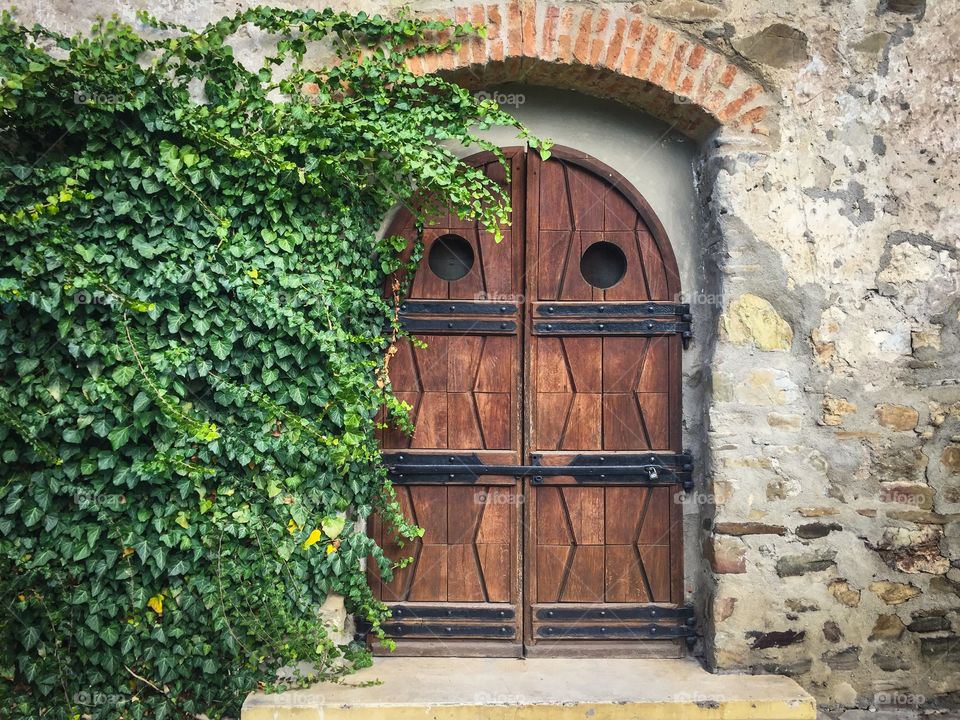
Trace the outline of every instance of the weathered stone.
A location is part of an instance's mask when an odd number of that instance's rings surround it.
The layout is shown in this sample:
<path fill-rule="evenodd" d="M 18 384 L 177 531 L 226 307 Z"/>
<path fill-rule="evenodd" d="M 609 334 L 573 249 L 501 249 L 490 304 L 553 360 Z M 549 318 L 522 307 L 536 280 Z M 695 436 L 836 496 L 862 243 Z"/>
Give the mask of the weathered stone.
<path fill-rule="evenodd" d="M 782 23 L 775 23 L 757 33 L 733 42 L 734 48 L 744 57 L 773 67 L 784 68 L 806 62 L 809 58 L 807 50 L 808 38 L 802 31 Z"/>
<path fill-rule="evenodd" d="M 912 483 L 892 482 L 881 485 L 881 499 L 885 502 L 912 505 L 921 510 L 932 510 L 936 490 L 928 485 Z"/>
<path fill-rule="evenodd" d="M 924 480 L 923 473 L 928 463 L 928 459 L 920 447 L 902 447 L 880 450 L 876 452 L 871 469 L 872 476 L 879 482 L 911 482 L 917 484 L 922 484 Z"/>
<path fill-rule="evenodd" d="M 822 404 L 823 412 L 821 421 L 824 425 L 833 426 L 837 426 L 841 425 L 845 416 L 852 413 L 856 412 L 857 408 L 855 404 L 844 398 L 837 397 L 828 395 L 824 397 Z"/>
<path fill-rule="evenodd" d="M 938 576 L 931 579 L 929 589 L 930 592 L 936 594 L 953 594 L 960 597 L 960 583 L 953 580 L 946 576 Z"/>
<path fill-rule="evenodd" d="M 722 622 L 728 619 L 733 613 L 737 603 L 737 597 L 725 597 L 715 599 L 713 605 L 713 613 L 714 619 L 718 622 Z"/>
<path fill-rule="evenodd" d="M 951 622 L 945 617 L 939 616 L 918 617 L 906 626 L 910 632 L 919 633 L 927 633 L 932 632 L 947 631 L 951 629 Z"/>
<path fill-rule="evenodd" d="M 861 591 L 853 588 L 849 584 L 845 579 L 837 579 L 830 582 L 828 586 L 828 590 L 838 602 L 849 607 L 855 607 L 859 606 L 861 597 Z"/>
<path fill-rule="evenodd" d="M 860 647 L 851 647 L 836 653 L 824 653 L 821 658 L 832 670 L 839 671 L 846 671 L 856 669 L 860 663 L 859 655 L 860 651 Z"/>
<path fill-rule="evenodd" d="M 800 613 L 816 611 L 820 609 L 818 605 L 794 598 L 790 598 L 785 601 L 786 607 L 796 613 Z"/>
<path fill-rule="evenodd" d="M 940 462 L 947 470 L 954 474 L 960 474 L 960 445 L 949 445 L 941 452 Z"/>
<path fill-rule="evenodd" d="M 868 639 L 872 641 L 877 640 L 895 640 L 900 638 L 903 634 L 905 630 L 905 626 L 898 616 L 894 614 L 882 614 L 878 616 L 870 635 Z"/>
<path fill-rule="evenodd" d="M 815 572 L 824 570 L 835 565 L 836 552 L 831 550 L 815 552 L 783 557 L 777 560 L 776 567 L 777 573 L 782 577 L 798 576 L 811 572 Z"/>
<path fill-rule="evenodd" d="M 928 525 L 915 530 L 899 527 L 885 529 L 882 537 L 876 548 L 883 559 L 891 568 L 910 573 L 926 573 L 942 575 L 949 570 L 949 561 L 940 554 L 940 541 L 942 537 L 942 529 Z"/>
<path fill-rule="evenodd" d="M 878 12 L 882 13 L 889 12 L 920 17 L 924 14 L 926 7 L 926 0 L 880 0 L 878 7 Z"/>
<path fill-rule="evenodd" d="M 843 638 L 843 634 L 838 624 L 833 621 L 828 621 L 824 623 L 822 630 L 825 640 L 831 643 L 838 643 Z"/>
<path fill-rule="evenodd" d="M 869 585 L 869 589 L 888 605 L 894 605 L 901 604 L 915 597 L 921 593 L 920 589 L 912 584 L 887 581 L 875 581 Z"/>
<path fill-rule="evenodd" d="M 741 381 L 731 388 L 730 393 L 731 399 L 742 404 L 759 406 L 782 405 L 788 405 L 798 402 L 801 396 L 799 388 L 786 371 L 772 368 L 750 369 Z"/>
<path fill-rule="evenodd" d="M 886 513 L 886 516 L 891 519 L 898 520 L 920 524 L 939 525 L 945 525 L 957 517 L 954 515 L 946 515 L 920 510 L 906 510 L 904 511 L 892 510 Z"/>
<path fill-rule="evenodd" d="M 927 330 L 915 330 L 911 331 L 911 346 L 914 354 L 926 350 L 938 351 L 942 349 L 941 332 L 939 329 L 931 329 Z"/>
<path fill-rule="evenodd" d="M 786 534 L 786 528 L 783 526 L 752 522 L 722 522 L 715 524 L 714 529 L 718 534 L 735 536 L 756 535 L 776 535 L 781 536 Z"/>
<path fill-rule="evenodd" d="M 755 673 L 762 674 L 785 675 L 789 677 L 795 677 L 803 675 L 810 672 L 812 665 L 812 659 L 806 659 L 793 662 L 778 661 L 766 662 L 751 666 L 750 670 Z"/>
<path fill-rule="evenodd" d="M 859 52 L 874 54 L 878 53 L 883 50 L 890 38 L 890 33 L 880 31 L 871 33 L 853 45 L 853 49 Z"/>
<path fill-rule="evenodd" d="M 705 21 L 714 19 L 723 13 L 723 7 L 718 5 L 696 0 L 665 0 L 649 10 L 655 17 L 679 21 L 684 23 Z M 647 6 L 634 6 L 641 12 L 647 11 Z"/>
<path fill-rule="evenodd" d="M 926 637 L 920 639 L 920 648 L 921 656 L 937 660 L 943 662 L 945 667 L 949 667 L 949 663 L 960 663 L 960 637 L 954 636 L 948 636 L 946 637 Z"/>
<path fill-rule="evenodd" d="M 798 508 L 797 513 L 804 517 L 809 518 L 832 516 L 839 514 L 839 509 L 832 507 L 807 507 L 805 508 Z"/>
<path fill-rule="evenodd" d="M 894 672 L 907 670 L 911 669 L 912 665 L 907 660 L 900 656 L 892 654 L 878 652 L 873 655 L 873 662 L 882 670 L 886 672 Z"/>
<path fill-rule="evenodd" d="M 781 648 L 802 642 L 806 634 L 804 630 L 789 630 L 764 632 L 754 631 L 746 632 L 746 637 L 751 639 L 751 648 L 756 649 Z"/>
<path fill-rule="evenodd" d="M 767 422 L 770 427 L 797 429 L 803 426 L 803 415 L 787 414 L 772 412 L 767 414 Z"/>
<path fill-rule="evenodd" d="M 875 416 L 880 425 L 894 430 L 901 431 L 913 430 L 917 425 L 919 421 L 919 412 L 913 408 L 907 406 L 894 404 L 880 404 L 875 406 Z"/>
<path fill-rule="evenodd" d="M 815 539 L 824 537 L 833 531 L 838 531 L 842 530 L 842 526 L 837 523 L 810 523 L 796 527 L 795 534 L 802 539 Z"/>
<path fill-rule="evenodd" d="M 751 344 L 761 350 L 790 350 L 793 338 L 793 332 L 790 326 L 777 312 L 767 300 L 751 294 L 744 294 L 731 303 L 721 318 L 721 329 L 726 339 L 733 344 L 742 345 Z"/>
<path fill-rule="evenodd" d="M 710 564 L 714 572 L 720 574 L 738 574 L 746 572 L 746 548 L 741 541 L 731 538 L 715 537 L 704 541 L 704 556 Z"/>

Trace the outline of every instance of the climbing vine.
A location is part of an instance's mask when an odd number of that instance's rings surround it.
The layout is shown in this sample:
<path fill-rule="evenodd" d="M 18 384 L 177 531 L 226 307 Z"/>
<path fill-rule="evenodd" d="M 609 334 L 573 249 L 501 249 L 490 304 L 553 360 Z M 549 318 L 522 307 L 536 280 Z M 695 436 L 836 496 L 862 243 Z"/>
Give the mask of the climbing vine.
<path fill-rule="evenodd" d="M 236 718 L 246 692 L 338 674 L 364 658 L 362 649 L 335 647 L 316 612 L 329 593 L 343 593 L 349 609 L 377 629 L 386 612 L 366 584 L 362 563 L 367 558 L 389 577 L 392 565 L 363 529 L 371 512 L 380 511 L 409 539 L 418 532 L 401 515 L 380 460 L 375 434 L 380 407 L 403 426 L 406 408 L 392 396 L 383 358 L 399 330 L 386 278 L 401 266 L 402 238 L 377 236 L 382 219 L 397 203 L 411 204 L 421 224 L 439 203 L 499 234 L 510 209 L 492 180 L 457 161 L 453 147 L 486 144 L 476 134 L 492 125 L 514 125 L 523 139 L 540 148 L 506 113 L 437 76 L 414 76 L 403 65 L 409 57 L 445 50 L 481 28 L 436 21 L 260 7 L 195 30 L 140 15 L 137 28 L 114 19 L 99 21 L 90 34 L 68 37 L 41 27 L 24 28 L 6 11 L 0 19 L 0 307 L 0 648 L 0 718 Z M 261 67 L 249 68 L 250 45 L 269 48 Z M 280 666 L 315 667 L 281 681 Z"/>

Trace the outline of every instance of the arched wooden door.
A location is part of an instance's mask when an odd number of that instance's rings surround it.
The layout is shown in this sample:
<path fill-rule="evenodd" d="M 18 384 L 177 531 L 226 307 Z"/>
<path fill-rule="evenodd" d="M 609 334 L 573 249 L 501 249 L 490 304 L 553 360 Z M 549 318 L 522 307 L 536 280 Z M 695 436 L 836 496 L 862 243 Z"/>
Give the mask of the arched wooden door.
<path fill-rule="evenodd" d="M 681 452 L 681 351 L 690 329 L 688 307 L 676 303 L 680 289 L 675 259 L 662 227 L 647 203 L 621 176 L 589 156 L 557 147 L 547 162 L 521 149 L 508 149 L 510 180 L 490 152 L 469 159 L 503 184 L 512 198 L 513 222 L 508 236 L 499 246 L 475 224 L 443 217 L 424 231 L 424 254 L 400 317 L 426 347 L 403 341 L 390 364 L 394 392 L 411 404 L 416 430 L 412 437 L 386 430 L 381 439 L 387 464 L 405 512 L 426 530 L 422 540 L 400 549 L 376 519 L 371 530 L 394 558 L 412 555 L 414 561 L 385 583 L 371 570 L 373 589 L 394 611 L 387 628 L 401 653 L 462 655 L 681 654 L 691 612 L 683 604 L 680 494 L 690 479 L 691 457 Z M 391 231 L 415 237 L 409 216 L 400 216 Z"/>

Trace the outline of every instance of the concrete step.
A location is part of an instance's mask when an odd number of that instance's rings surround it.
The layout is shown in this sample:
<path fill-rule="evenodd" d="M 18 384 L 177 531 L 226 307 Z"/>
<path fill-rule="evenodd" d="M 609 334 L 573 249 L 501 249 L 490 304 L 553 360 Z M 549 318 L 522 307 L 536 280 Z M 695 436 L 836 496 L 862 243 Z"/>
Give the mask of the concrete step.
<path fill-rule="evenodd" d="M 335 683 L 321 683 L 307 689 L 275 694 L 252 693 L 243 704 L 242 720 L 816 720 L 816 701 L 793 680 L 780 676 L 738 675 L 712 675 L 693 660 L 445 658 L 377 657 L 373 665 Z"/>

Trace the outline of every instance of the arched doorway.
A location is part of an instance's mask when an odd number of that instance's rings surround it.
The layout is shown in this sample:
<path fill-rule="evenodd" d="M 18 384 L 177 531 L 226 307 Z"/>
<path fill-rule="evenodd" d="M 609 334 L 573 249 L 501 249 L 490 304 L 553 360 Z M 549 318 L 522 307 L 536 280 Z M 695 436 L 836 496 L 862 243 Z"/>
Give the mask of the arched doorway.
<path fill-rule="evenodd" d="M 676 262 L 664 229 L 646 201 L 621 175 L 594 159 L 569 148 L 556 148 L 547 162 L 519 147 L 506 150 L 511 167 L 510 181 L 492 153 L 483 153 L 468 160 L 505 185 L 515 209 L 509 235 L 501 246 L 474 224 L 443 216 L 424 231 L 424 254 L 401 312 L 404 323 L 427 347 L 403 342 L 389 369 L 395 392 L 413 407 L 414 436 L 388 431 L 380 439 L 403 509 L 426 531 L 423 539 L 402 549 L 392 544 L 390 531 L 373 522 L 374 536 L 393 557 L 414 556 L 388 583 L 371 574 L 374 589 L 395 615 L 386 626 L 402 653 L 465 655 L 676 655 L 682 653 L 691 612 L 683 606 L 682 517 L 679 497 L 691 475 L 691 458 L 681 451 L 681 351 L 691 325 L 687 307 L 678 303 L 680 285 Z M 414 237 L 410 216 L 400 216 L 390 232 Z"/>

